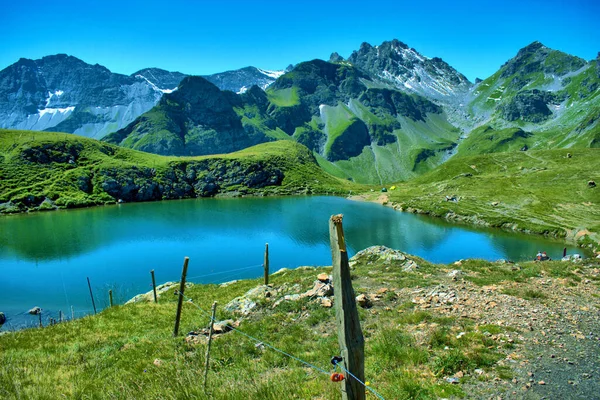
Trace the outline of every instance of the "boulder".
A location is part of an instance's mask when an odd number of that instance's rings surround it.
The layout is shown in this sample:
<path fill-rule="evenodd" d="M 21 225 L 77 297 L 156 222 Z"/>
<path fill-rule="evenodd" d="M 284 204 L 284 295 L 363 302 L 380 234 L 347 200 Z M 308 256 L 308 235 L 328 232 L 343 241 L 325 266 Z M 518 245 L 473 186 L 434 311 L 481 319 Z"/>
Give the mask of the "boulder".
<path fill-rule="evenodd" d="M 364 294 L 362 294 L 356 297 L 356 302 L 360 307 L 364 308 L 368 308 L 372 306 L 370 299 Z"/>
<path fill-rule="evenodd" d="M 321 306 L 327 308 L 331 308 L 333 304 L 331 299 L 324 297 L 320 297 L 319 300 Z"/>
<path fill-rule="evenodd" d="M 313 288 L 302 294 L 301 297 L 314 297 L 316 296 L 321 297 L 325 297 L 332 296 L 334 291 L 333 290 L 333 286 L 329 283 L 324 283 L 320 281 L 315 281 Z"/>
<path fill-rule="evenodd" d="M 327 283 L 329 283 L 331 280 L 330 276 L 328 274 L 322 273 L 318 275 L 317 278 L 320 282 Z"/>
<path fill-rule="evenodd" d="M 36 306 L 28 311 L 29 314 L 33 315 L 37 315 L 41 314 L 42 310 L 41 308 Z"/>
<path fill-rule="evenodd" d="M 257 305 L 257 303 L 245 297 L 238 297 L 229 302 L 224 308 L 226 311 L 243 315 L 248 315 Z"/>
<path fill-rule="evenodd" d="M 0 312 L 0 326 L 1 326 L 6 322 L 6 318 L 4 313 L 2 312 Z"/>
<path fill-rule="evenodd" d="M 402 271 L 405 272 L 411 272 L 415 270 L 416 269 L 420 268 L 418 264 L 414 261 L 412 260 L 408 260 L 403 264 L 402 269 Z"/>

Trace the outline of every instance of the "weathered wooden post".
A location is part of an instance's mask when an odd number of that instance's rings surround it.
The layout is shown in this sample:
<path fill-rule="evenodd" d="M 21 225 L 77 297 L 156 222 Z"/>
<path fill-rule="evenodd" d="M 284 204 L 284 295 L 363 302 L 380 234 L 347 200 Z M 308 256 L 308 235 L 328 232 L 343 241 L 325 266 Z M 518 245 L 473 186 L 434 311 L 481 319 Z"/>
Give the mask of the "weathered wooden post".
<path fill-rule="evenodd" d="M 41 328 L 43 327 L 42 320 L 42 311 L 41 309 L 38 315 L 39 315 L 39 327 Z"/>
<path fill-rule="evenodd" d="M 71 306 L 71 315 L 73 321 L 75 319 L 74 308 L 75 307 Z"/>
<path fill-rule="evenodd" d="M 336 320 L 338 328 L 338 342 L 340 346 L 343 365 L 345 369 L 364 382 L 364 341 L 355 300 L 355 295 L 352 287 L 348 256 L 345 241 L 342 222 L 343 215 L 339 214 L 331 217 L 329 222 L 330 242 L 332 253 L 333 278 L 335 301 Z M 348 377 L 341 382 L 343 400 L 362 400 L 366 399 L 365 387 L 353 377 Z"/>
<path fill-rule="evenodd" d="M 112 307 L 113 307 L 113 297 L 112 290 L 109 290 L 109 306 Z"/>
<path fill-rule="evenodd" d="M 154 270 L 151 270 L 150 273 L 151 273 L 152 283 L 153 288 L 154 302 L 157 303 L 157 295 L 156 288 L 155 275 Z"/>
<path fill-rule="evenodd" d="M 264 284 L 267 285 L 269 284 L 269 246 L 267 242 L 265 245 L 264 264 Z"/>
<path fill-rule="evenodd" d="M 87 280 L 90 294 L 93 307 L 95 315 L 97 312 L 93 295 L 91 286 L 89 277 L 87 277 Z"/>
<path fill-rule="evenodd" d="M 62 323 L 63 321 L 63 315 L 62 310 L 59 310 L 59 323 Z"/>
<path fill-rule="evenodd" d="M 210 351 L 211 347 L 213 331 L 213 325 L 215 321 L 216 311 L 217 302 L 215 301 L 212 306 L 212 315 L 211 319 L 209 323 L 209 332 L 207 348 L 205 358 L 205 362 L 204 381 L 203 383 L 204 387 L 204 391 L 206 391 L 207 381 L 207 377 L 209 366 Z"/>
<path fill-rule="evenodd" d="M 180 321 L 181 313 L 183 302 L 183 297 L 185 288 L 185 284 L 187 272 L 188 267 L 189 257 L 185 257 L 182 272 L 179 291 L 178 292 L 179 297 L 176 316 L 175 325 L 173 333 L 173 337 L 176 337 L 178 334 Z"/>

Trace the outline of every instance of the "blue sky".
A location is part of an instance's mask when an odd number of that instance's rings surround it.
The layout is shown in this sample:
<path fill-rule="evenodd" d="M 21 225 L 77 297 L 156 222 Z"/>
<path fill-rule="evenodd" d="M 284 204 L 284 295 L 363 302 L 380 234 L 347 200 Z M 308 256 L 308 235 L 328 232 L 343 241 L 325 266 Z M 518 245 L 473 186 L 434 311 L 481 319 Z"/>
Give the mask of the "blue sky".
<path fill-rule="evenodd" d="M 600 32 L 598 20 L 600 13 L 600 0 L 507 0 L 403 1 L 305 0 L 301 2 L 271 1 L 243 1 L 165 0 L 161 1 L 65 0 L 56 2 L 32 0 L 24 1 L 0 0 L 0 70 L 22 57 L 36 59 L 48 54 L 67 53 L 90 63 L 99 63 L 114 72 L 129 74 L 146 67 L 155 67 L 192 74 L 208 74 L 252 65 L 267 69 L 283 69 L 288 65 L 316 58 L 327 59 L 334 50 L 346 58 L 365 41 L 374 45 L 397 38 L 428 57 L 440 57 L 471 79 L 488 77 L 521 48 L 537 39 L 547 46 L 590 60 L 600 51 Z"/>

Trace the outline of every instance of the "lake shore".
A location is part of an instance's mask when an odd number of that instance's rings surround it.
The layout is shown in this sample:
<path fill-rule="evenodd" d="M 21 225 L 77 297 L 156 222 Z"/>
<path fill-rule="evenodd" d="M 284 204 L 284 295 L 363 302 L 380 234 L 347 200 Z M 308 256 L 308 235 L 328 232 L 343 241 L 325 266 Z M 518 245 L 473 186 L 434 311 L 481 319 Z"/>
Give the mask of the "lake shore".
<path fill-rule="evenodd" d="M 551 396 L 592 398 L 600 389 L 596 377 L 599 365 L 596 355 L 600 329 L 596 298 L 600 295 L 600 261 L 499 263 L 467 259 L 446 265 L 439 265 L 377 245 L 359 253 L 352 259 L 354 291 L 363 298 L 359 310 L 366 340 L 366 375 L 375 389 L 387 399 L 417 391 L 425 398 L 464 396 L 467 392 L 471 398 Z M 146 396 L 168 392 L 175 398 L 181 394 L 183 381 L 188 391 L 202 390 L 189 365 L 201 363 L 206 345 L 202 332 L 207 317 L 193 306 L 205 309 L 218 300 L 218 320 L 231 320 L 239 329 L 318 366 L 324 366 L 337 346 L 331 293 L 326 291 L 313 295 L 320 273 L 330 274 L 330 267 L 305 267 L 272 274 L 270 287 L 261 286 L 261 279 L 241 280 L 226 284 L 190 285 L 184 294 L 192 301 L 185 303 L 180 338 L 171 338 L 177 296 L 167 289 L 155 305 L 151 299 L 104 310 L 98 315 L 41 329 L 31 329 L 0 336 L 0 392 L 5 398 L 30 397 L 50 391 L 68 396 L 78 393 L 107 399 L 117 393 L 134 398 L 141 385 Z M 336 390 L 326 378 L 277 353 L 255 347 L 255 343 L 232 331 L 218 333 L 213 349 L 216 363 L 209 375 L 209 386 L 214 398 L 257 397 L 263 386 L 258 376 L 268 374 L 274 393 L 293 392 L 336 398 Z M 68 372 L 73 378 L 63 384 L 57 376 Z M 84 358 L 84 363 L 70 364 L 72 357 Z M 220 364 L 231 356 L 236 362 Z M 19 366 L 33 369 L 24 372 Z"/>

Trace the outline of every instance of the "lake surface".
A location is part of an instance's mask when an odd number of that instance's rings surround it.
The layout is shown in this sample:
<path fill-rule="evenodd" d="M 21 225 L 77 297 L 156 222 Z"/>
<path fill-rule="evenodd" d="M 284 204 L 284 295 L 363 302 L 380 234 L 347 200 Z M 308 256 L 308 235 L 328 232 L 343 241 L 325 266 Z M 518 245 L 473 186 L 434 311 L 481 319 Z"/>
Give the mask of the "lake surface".
<path fill-rule="evenodd" d="M 108 306 L 108 290 L 112 289 L 116 303 L 122 303 L 137 294 L 151 290 L 150 270 L 155 269 L 157 283 L 179 280 L 184 257 L 189 256 L 188 282 L 213 283 L 261 276 L 265 243 L 269 243 L 271 271 L 307 265 L 331 265 L 328 228 L 329 217 L 334 214 L 344 214 L 344 229 L 350 256 L 371 245 L 383 245 L 419 256 L 433 262 L 447 263 L 466 258 L 525 260 L 533 258 L 538 250 L 544 250 L 554 259 L 562 257 L 564 243 L 539 237 L 493 230 L 477 229 L 450 224 L 442 220 L 399 212 L 376 204 L 351 201 L 334 197 L 288 197 L 277 198 L 201 199 L 129 204 L 73 210 L 0 217 L 0 311 L 5 313 L 9 320 L 3 329 L 12 329 L 37 323 L 37 318 L 25 312 L 36 305 L 44 309 L 44 325 L 50 316 L 57 318 L 59 309 L 69 316 L 72 305 L 77 317 L 93 312 L 86 277 L 90 278 L 98 310 Z M 580 252 L 576 247 L 567 246 L 570 254 Z"/>

